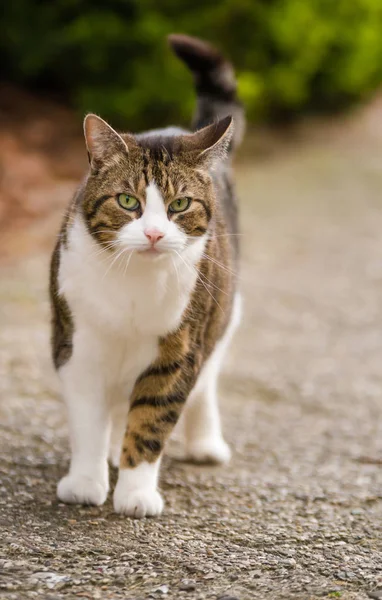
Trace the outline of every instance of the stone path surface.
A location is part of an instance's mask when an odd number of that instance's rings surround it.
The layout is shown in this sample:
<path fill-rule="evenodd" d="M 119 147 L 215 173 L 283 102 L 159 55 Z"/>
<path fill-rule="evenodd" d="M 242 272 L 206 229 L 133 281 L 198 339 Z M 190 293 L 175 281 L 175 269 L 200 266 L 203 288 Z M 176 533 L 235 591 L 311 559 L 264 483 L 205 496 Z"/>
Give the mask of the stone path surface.
<path fill-rule="evenodd" d="M 251 160 L 243 154 L 237 172 L 242 209 L 242 255 L 241 281 L 246 313 L 224 369 L 220 392 L 225 434 L 235 453 L 228 467 L 196 467 L 165 458 L 160 484 L 167 504 L 161 519 L 134 521 L 113 514 L 111 499 L 101 508 L 69 507 L 57 502 L 54 487 L 67 468 L 68 448 L 65 413 L 49 358 L 49 309 L 47 299 L 47 254 L 36 252 L 1 267 L 0 358 L 0 515 L 1 523 L 0 598 L 93 599 L 250 600 L 342 598 L 350 600 L 382 597 L 382 128 L 364 117 L 355 125 L 316 135 L 314 141 L 304 140 L 304 134 L 278 144 L 278 149 L 255 143 Z"/>

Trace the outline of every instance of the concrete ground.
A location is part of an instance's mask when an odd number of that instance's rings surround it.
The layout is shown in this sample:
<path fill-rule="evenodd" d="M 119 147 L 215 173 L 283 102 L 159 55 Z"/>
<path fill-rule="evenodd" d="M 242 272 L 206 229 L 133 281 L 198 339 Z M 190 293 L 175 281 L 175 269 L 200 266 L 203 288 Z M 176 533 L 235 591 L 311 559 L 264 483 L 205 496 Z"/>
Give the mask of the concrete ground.
<path fill-rule="evenodd" d="M 72 507 L 57 503 L 55 485 L 67 468 L 68 448 L 65 414 L 49 357 L 49 309 L 47 299 L 47 253 L 31 252 L 2 266 L 0 288 L 0 392 L 1 396 L 0 501 L 1 535 L 0 598 L 92 599 L 251 600 L 341 598 L 345 600 L 382 597 L 382 130 L 374 114 L 362 113 L 354 120 L 322 129 L 318 123 L 308 135 L 303 127 L 274 144 L 271 138 L 254 139 L 243 152 L 237 171 L 242 210 L 242 253 L 241 285 L 245 302 L 245 317 L 234 343 L 221 381 L 221 402 L 226 436 L 234 451 L 233 461 L 226 467 L 200 467 L 182 464 L 169 457 L 163 463 L 161 485 L 167 504 L 160 519 L 135 521 L 114 515 L 110 498 L 101 508 Z"/>

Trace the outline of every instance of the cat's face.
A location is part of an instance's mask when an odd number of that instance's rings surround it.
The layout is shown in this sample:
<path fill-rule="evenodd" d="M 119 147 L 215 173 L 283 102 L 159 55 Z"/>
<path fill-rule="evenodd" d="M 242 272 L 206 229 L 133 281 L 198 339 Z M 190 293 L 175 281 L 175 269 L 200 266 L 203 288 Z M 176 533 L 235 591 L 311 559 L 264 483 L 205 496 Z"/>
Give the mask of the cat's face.
<path fill-rule="evenodd" d="M 151 259 L 183 251 L 207 233 L 215 212 L 215 200 L 212 183 L 208 170 L 212 162 L 221 159 L 230 137 L 229 132 L 231 121 L 227 119 L 193 134 L 173 137 L 142 136 L 138 139 L 128 134 L 120 136 L 103 121 L 92 115 L 85 120 L 85 134 L 91 161 L 91 172 L 86 184 L 83 203 L 83 214 L 89 231 L 96 240 L 110 250 L 129 250 Z"/>

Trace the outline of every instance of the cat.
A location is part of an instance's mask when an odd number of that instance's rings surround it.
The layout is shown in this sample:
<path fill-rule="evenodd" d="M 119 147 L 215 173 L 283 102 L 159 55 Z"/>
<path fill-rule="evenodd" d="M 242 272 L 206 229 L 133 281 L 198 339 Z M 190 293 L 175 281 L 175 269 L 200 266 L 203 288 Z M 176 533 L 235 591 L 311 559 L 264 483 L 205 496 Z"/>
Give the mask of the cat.
<path fill-rule="evenodd" d="M 108 460 L 120 470 L 114 493 L 114 511 L 136 518 L 160 515 L 164 504 L 158 488 L 158 474 L 163 447 L 183 411 L 186 456 L 196 462 L 227 462 L 231 451 L 222 436 L 217 401 L 217 381 L 225 350 L 240 319 L 240 298 L 237 288 L 238 237 L 237 212 L 230 167 L 230 156 L 242 138 L 245 114 L 236 94 L 236 83 L 232 66 L 208 43 L 186 35 L 169 35 L 170 46 L 193 73 L 198 103 L 192 132 L 173 127 L 138 134 L 119 134 L 98 116 L 89 113 L 83 121 L 90 169 L 67 211 L 51 261 L 50 290 L 52 313 L 52 355 L 61 382 L 68 413 L 71 447 L 70 471 L 58 484 L 57 493 L 61 502 L 100 505 L 105 502 L 109 489 Z"/>

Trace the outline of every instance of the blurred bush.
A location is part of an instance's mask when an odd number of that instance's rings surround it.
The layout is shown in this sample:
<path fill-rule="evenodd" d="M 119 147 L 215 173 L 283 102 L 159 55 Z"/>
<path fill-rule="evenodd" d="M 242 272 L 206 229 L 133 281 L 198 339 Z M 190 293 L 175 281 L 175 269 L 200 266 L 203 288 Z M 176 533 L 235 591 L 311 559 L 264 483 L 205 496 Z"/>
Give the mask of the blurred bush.
<path fill-rule="evenodd" d="M 382 0 L 218 0 L 17 0 L 3 2 L 0 26 L 0 46 L 3 55 L 2 66 L 6 79 L 30 87 L 54 91 L 70 101 L 81 111 L 94 111 L 112 120 L 114 124 L 137 129 L 166 122 L 187 122 L 192 111 L 193 94 L 190 76 L 179 62 L 172 57 L 164 39 L 169 32 L 183 32 L 209 39 L 220 47 L 234 62 L 238 75 L 240 93 L 251 120 L 285 118 L 304 111 L 336 109 L 367 95 L 379 85 L 382 79 Z"/>

